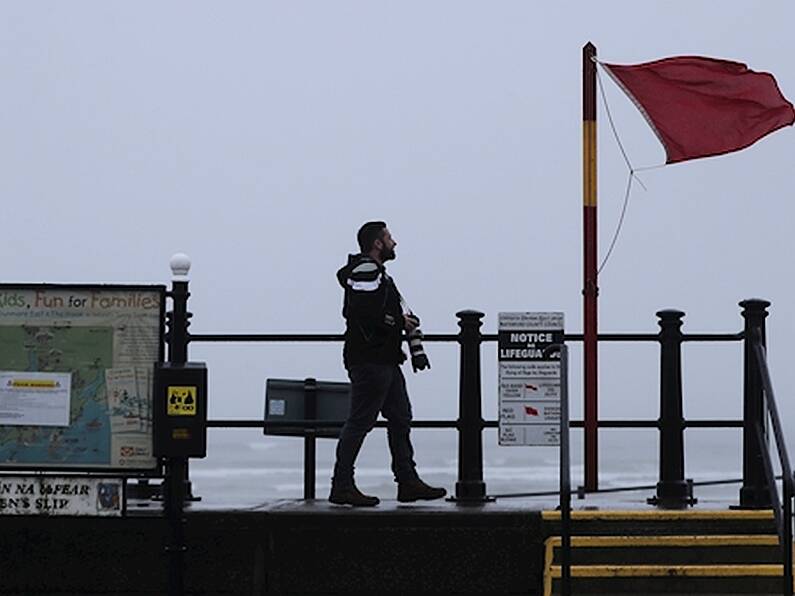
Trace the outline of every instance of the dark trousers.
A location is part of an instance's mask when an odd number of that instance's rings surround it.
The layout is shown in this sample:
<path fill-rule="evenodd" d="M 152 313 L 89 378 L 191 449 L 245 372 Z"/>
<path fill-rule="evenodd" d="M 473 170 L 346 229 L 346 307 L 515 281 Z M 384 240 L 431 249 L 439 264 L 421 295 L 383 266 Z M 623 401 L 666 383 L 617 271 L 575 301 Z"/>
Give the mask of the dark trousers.
<path fill-rule="evenodd" d="M 336 451 L 336 460 L 332 482 L 334 487 L 345 488 L 352 486 L 354 481 L 354 464 L 366 435 L 374 427 L 379 411 L 387 421 L 387 437 L 392 460 L 391 466 L 396 482 L 410 481 L 417 478 L 413 456 L 413 449 L 410 439 L 411 406 L 402 372 L 398 365 L 364 364 L 351 366 L 348 371 L 351 384 L 351 407 L 349 415 L 342 429 Z"/>

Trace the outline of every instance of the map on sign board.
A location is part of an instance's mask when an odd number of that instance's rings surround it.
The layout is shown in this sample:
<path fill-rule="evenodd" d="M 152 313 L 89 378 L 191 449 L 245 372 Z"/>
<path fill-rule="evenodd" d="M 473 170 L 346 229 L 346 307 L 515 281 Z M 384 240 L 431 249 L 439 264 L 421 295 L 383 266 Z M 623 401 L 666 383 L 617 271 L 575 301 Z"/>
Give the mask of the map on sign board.
<path fill-rule="evenodd" d="M 561 370 L 558 352 L 547 352 L 548 348 L 563 341 L 563 312 L 501 312 L 499 316 L 498 340 L 499 424 L 498 438 L 500 446 L 557 446 L 560 442 L 561 390 Z"/>
<path fill-rule="evenodd" d="M 163 287 L 18 285 L 1 285 L 0 290 L 0 378 L 7 384 L 0 394 L 0 468 L 152 469 L 156 462 L 152 455 L 151 411 L 153 366 L 162 356 Z"/>

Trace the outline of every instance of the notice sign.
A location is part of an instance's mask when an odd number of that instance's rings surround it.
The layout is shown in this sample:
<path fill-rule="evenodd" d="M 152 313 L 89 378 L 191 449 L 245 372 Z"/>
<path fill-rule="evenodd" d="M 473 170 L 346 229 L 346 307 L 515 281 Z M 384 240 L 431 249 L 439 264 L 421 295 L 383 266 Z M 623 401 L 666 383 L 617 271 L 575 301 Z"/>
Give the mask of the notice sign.
<path fill-rule="evenodd" d="M 71 373 L 27 372 L 0 372 L 0 425 L 20 425 L 68 427 L 70 422 L 70 401 Z"/>
<path fill-rule="evenodd" d="M 499 400 L 499 446 L 558 446 L 560 442 L 561 373 L 559 352 L 545 354 L 547 347 L 563 342 L 564 316 L 562 312 L 511 312 L 499 314 L 498 348 Z"/>
<path fill-rule="evenodd" d="M 79 516 L 121 516 L 123 509 L 123 480 L 115 478 L 83 478 L 40 476 L 31 477 L 19 476 L 0 476 L 0 515 L 26 515 L 49 516 L 56 515 Z"/>

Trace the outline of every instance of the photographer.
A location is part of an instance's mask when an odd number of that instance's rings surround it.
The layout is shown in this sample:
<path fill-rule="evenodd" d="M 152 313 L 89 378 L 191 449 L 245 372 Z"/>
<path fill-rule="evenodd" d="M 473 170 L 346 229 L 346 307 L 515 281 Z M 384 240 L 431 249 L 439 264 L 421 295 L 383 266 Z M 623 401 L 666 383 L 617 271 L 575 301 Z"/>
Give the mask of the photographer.
<path fill-rule="evenodd" d="M 417 475 L 410 438 L 411 406 L 400 365 L 407 359 L 401 348 L 404 329 L 409 335 L 414 371 L 431 367 L 422 348 L 419 319 L 407 309 L 394 282 L 385 271 L 384 263 L 395 258 L 396 244 L 384 222 L 367 222 L 358 230 L 357 238 L 361 254 L 349 255 L 348 263 L 337 272 L 337 278 L 344 291 L 343 314 L 346 324 L 343 358 L 351 383 L 351 410 L 339 437 L 329 502 L 357 506 L 376 506 L 379 502 L 378 497 L 365 495 L 358 490 L 354 482 L 354 464 L 366 434 L 373 428 L 380 411 L 387 421 L 387 434 L 392 461 L 391 468 L 398 486 L 397 499 L 401 502 L 437 499 L 446 496 L 446 489 L 427 486 Z"/>

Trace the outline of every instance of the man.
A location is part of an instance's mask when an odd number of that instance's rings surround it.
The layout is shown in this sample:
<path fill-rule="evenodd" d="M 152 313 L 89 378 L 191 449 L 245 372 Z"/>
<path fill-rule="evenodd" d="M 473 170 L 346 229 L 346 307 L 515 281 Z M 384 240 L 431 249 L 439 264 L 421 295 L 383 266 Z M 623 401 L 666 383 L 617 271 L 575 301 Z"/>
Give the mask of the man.
<path fill-rule="evenodd" d="M 410 438 L 411 407 L 400 365 L 407 359 L 401 348 L 403 333 L 418 331 L 419 319 L 409 312 L 404 314 L 399 293 L 392 279 L 387 275 L 384 263 L 395 258 L 396 243 L 384 222 L 367 222 L 358 230 L 357 238 L 361 254 L 349 255 L 348 263 L 336 273 L 345 293 L 343 312 L 346 324 L 343 358 L 351 383 L 351 409 L 339 439 L 329 502 L 357 506 L 376 506 L 379 498 L 361 493 L 354 483 L 354 464 L 366 435 L 373 427 L 380 411 L 387 421 L 388 442 L 392 460 L 391 468 L 398 486 L 398 502 L 409 502 L 442 498 L 446 495 L 445 489 L 427 486 L 417 475 Z M 421 368 L 428 367 L 426 358 Z"/>

